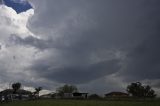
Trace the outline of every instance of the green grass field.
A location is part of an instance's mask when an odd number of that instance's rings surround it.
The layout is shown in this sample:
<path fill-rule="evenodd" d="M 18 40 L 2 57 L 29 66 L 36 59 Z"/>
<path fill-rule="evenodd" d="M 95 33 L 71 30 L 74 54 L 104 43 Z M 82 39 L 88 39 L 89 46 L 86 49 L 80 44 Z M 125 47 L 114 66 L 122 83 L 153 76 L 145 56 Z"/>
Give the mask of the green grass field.
<path fill-rule="evenodd" d="M 156 100 L 158 101 L 142 101 L 144 102 L 140 101 L 142 102 L 128 101 L 106 101 L 90 100 L 38 100 L 34 101 L 23 101 L 6 103 L 0 104 L 0 106 L 160 106 L 160 101 Z"/>

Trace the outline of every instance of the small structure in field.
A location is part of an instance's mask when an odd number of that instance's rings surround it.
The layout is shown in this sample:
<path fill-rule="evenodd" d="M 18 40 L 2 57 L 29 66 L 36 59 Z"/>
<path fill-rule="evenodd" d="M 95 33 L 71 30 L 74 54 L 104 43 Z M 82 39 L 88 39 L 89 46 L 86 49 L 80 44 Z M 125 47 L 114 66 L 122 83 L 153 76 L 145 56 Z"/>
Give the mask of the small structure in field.
<path fill-rule="evenodd" d="M 119 97 L 117 98 L 124 97 L 129 97 L 129 94 L 122 92 L 111 92 L 106 94 L 105 93 L 105 97 Z"/>

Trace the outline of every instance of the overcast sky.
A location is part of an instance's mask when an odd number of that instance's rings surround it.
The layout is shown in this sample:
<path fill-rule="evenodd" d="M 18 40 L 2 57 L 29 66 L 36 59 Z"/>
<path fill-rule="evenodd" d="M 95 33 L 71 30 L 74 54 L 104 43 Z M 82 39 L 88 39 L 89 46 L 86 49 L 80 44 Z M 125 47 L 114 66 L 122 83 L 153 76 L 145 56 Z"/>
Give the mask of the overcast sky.
<path fill-rule="evenodd" d="M 129 83 L 139 81 L 150 85 L 158 92 L 160 89 L 160 47 L 159 49 L 160 41 L 160 0 L 29 0 L 29 2 L 33 8 L 23 12 L 18 13 L 13 9 L 4 5 L 0 5 L 0 74 L 0 88 L 3 89 L 7 87 L 9 83 L 20 82 L 27 87 L 34 86 L 32 87 L 40 86 L 49 90 L 54 90 L 59 86 L 65 84 L 75 84 L 82 92 L 93 92 L 101 94 L 111 91 L 125 91 L 126 87 Z M 11 0 L 9 1 L 21 3 L 21 5 L 25 6 L 26 0 Z"/>

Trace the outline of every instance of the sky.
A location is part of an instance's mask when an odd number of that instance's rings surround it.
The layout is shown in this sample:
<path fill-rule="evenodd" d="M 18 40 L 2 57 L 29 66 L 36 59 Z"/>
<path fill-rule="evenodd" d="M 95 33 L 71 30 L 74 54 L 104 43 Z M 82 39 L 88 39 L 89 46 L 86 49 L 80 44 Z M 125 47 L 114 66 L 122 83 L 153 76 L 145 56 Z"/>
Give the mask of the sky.
<path fill-rule="evenodd" d="M 17 82 L 21 82 L 25 88 L 41 86 L 45 89 L 54 91 L 58 87 L 64 84 L 71 84 L 75 85 L 83 92 L 103 94 L 112 91 L 125 91 L 128 84 L 139 81 L 145 84 L 150 84 L 159 96 L 160 94 L 160 35 L 159 37 L 160 31 L 160 1 L 158 0 L 78 0 L 10 0 L 6 0 L 9 4 L 0 5 L 0 74 L 0 89 L 6 89 L 10 83 Z"/>
<path fill-rule="evenodd" d="M 31 8 L 32 8 L 30 4 L 25 0 L 3 0 L 5 4 L 6 5 L 13 8 L 17 13 L 19 13 L 27 10 Z"/>

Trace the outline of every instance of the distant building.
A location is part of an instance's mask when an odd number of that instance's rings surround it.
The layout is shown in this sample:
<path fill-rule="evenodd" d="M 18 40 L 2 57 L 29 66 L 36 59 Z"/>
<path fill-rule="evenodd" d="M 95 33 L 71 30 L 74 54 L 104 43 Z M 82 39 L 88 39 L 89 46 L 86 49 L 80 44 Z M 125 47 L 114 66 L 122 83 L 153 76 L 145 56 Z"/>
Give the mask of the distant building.
<path fill-rule="evenodd" d="M 105 97 L 129 97 L 129 94 L 122 92 L 112 92 L 105 94 Z"/>
<path fill-rule="evenodd" d="M 61 99 L 59 98 L 70 99 L 87 99 L 88 97 L 88 93 L 83 93 L 75 92 L 73 93 L 64 93 L 64 95 L 60 97 L 58 94 L 55 95 L 55 98 L 59 99 L 57 98 Z"/>
<path fill-rule="evenodd" d="M 88 97 L 88 93 L 77 93 L 79 92 L 71 93 L 65 93 L 63 94 L 65 95 L 61 96 L 57 93 L 52 92 L 52 93 L 47 94 L 39 96 L 41 97 L 39 98 L 48 99 L 52 99 L 50 98 L 55 99 L 87 99 Z"/>
<path fill-rule="evenodd" d="M 80 99 L 87 99 L 88 97 L 88 93 L 73 93 L 73 98 Z"/>

